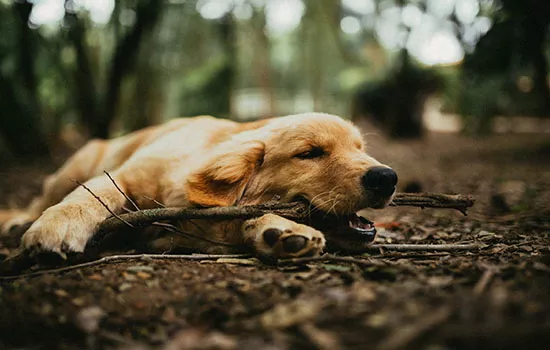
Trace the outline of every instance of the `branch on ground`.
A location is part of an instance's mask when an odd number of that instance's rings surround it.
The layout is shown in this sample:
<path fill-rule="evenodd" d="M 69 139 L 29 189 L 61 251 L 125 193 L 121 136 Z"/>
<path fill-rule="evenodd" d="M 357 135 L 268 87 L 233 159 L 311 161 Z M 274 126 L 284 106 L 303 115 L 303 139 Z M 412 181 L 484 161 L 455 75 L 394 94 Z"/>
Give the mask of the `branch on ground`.
<path fill-rule="evenodd" d="M 397 193 L 390 205 L 395 206 L 411 206 L 425 208 L 442 208 L 455 209 L 461 212 L 462 214 L 467 215 L 467 208 L 474 206 L 474 200 L 471 196 L 458 194 L 459 195 L 453 195 L 429 193 Z"/>
<path fill-rule="evenodd" d="M 159 221 L 166 221 L 200 219 L 222 220 L 239 219 L 247 219 L 260 216 L 269 213 L 275 214 L 293 220 L 303 220 L 308 218 L 310 214 L 310 207 L 306 204 L 301 202 L 283 203 L 272 202 L 264 204 L 236 207 L 190 208 L 162 208 L 142 210 L 118 215 L 104 221 L 99 228 L 99 236 L 128 226 L 128 222 L 134 227 L 143 227 Z M 467 208 L 473 206 L 474 201 L 470 196 L 458 195 L 433 194 L 427 193 L 419 194 L 397 193 L 391 205 L 398 206 L 408 206 L 456 209 L 466 215 Z"/>

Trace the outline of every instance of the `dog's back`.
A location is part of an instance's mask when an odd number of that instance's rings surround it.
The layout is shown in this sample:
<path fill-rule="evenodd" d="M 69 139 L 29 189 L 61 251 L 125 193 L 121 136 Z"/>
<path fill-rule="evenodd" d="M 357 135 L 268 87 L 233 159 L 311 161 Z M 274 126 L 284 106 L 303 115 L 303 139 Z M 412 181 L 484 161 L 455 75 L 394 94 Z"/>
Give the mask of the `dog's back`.
<path fill-rule="evenodd" d="M 201 140 L 201 132 L 206 126 L 224 129 L 228 133 L 237 123 L 208 116 L 198 116 L 200 117 L 174 119 L 161 125 L 153 126 L 110 140 L 92 140 L 70 157 L 60 169 L 45 179 L 42 188 L 42 195 L 34 199 L 25 210 L 17 209 L 6 209 L 0 210 L 0 231 L 7 232 L 13 227 L 35 220 L 47 208 L 58 203 L 81 183 L 101 174 L 106 171 L 112 172 L 124 164 L 135 155 L 140 152 L 160 153 L 175 152 L 185 143 L 189 152 L 194 147 L 204 147 L 203 143 L 214 140 Z M 194 140 L 188 135 L 194 135 Z"/>

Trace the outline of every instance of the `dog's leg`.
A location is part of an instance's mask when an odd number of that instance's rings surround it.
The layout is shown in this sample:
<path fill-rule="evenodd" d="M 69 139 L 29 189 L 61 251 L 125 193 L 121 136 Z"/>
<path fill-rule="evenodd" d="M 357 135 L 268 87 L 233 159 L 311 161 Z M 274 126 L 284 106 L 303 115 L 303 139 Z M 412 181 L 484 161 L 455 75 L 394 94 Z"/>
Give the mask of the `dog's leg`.
<path fill-rule="evenodd" d="M 88 143 L 71 157 L 67 161 L 57 172 L 47 177 L 43 183 L 41 195 L 33 199 L 29 206 L 23 211 L 11 211 L 11 217 L 6 217 L 1 228 L 4 232 L 10 231 L 13 227 L 29 223 L 37 219 L 45 209 L 60 202 L 63 198 L 77 187 L 76 181 L 84 182 L 92 177 L 95 170 L 95 166 L 104 153 L 106 142 L 99 140 L 93 140 Z"/>
<path fill-rule="evenodd" d="M 95 231 L 98 224 L 111 215 L 109 211 L 83 187 L 79 187 L 68 195 L 59 203 L 45 210 L 39 218 L 31 226 L 22 237 L 22 246 L 27 249 L 33 249 L 56 252 L 62 254 L 66 252 L 82 252 Z M 114 187 L 110 180 L 101 175 L 85 183 L 87 188 L 115 213 L 119 213 L 126 202 L 126 198 Z M 121 190 L 127 192 L 127 185 L 122 177 L 113 176 Z"/>
<path fill-rule="evenodd" d="M 325 245 L 325 239 L 322 233 L 309 226 L 303 225 L 273 214 L 267 214 L 258 218 L 250 219 L 244 222 L 242 228 L 242 232 L 246 242 L 252 245 L 256 252 L 260 255 L 276 258 L 283 258 L 309 256 L 314 256 L 319 254 L 323 249 Z"/>

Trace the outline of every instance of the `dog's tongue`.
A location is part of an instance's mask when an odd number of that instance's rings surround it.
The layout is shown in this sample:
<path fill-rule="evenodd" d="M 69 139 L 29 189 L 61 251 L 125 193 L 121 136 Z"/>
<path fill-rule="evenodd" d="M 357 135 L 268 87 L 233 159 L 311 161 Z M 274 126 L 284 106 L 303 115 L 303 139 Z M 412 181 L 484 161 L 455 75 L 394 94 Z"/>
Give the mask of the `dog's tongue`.
<path fill-rule="evenodd" d="M 376 229 L 373 222 L 368 220 L 363 217 L 353 214 L 349 219 L 349 226 L 353 231 L 361 236 L 361 238 L 369 242 L 373 241 L 376 235 Z"/>

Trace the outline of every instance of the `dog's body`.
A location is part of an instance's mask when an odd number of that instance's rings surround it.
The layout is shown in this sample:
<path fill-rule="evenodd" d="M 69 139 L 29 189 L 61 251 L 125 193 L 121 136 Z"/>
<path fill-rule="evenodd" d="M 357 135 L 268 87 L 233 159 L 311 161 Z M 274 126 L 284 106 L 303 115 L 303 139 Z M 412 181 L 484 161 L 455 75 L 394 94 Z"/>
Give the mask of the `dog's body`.
<path fill-rule="evenodd" d="M 22 237 L 23 248 L 58 252 L 82 252 L 99 223 L 111 215 L 86 189 L 77 185 L 80 181 L 116 214 L 129 205 L 121 190 L 134 200 L 141 209 L 158 207 L 158 202 L 170 207 L 201 207 L 256 204 L 269 201 L 276 197 L 285 203 L 302 197 L 321 212 L 346 218 L 364 207 L 383 207 L 391 200 L 397 179 L 395 173 L 365 153 L 363 140 L 358 130 L 349 123 L 335 116 L 317 113 L 308 113 L 242 124 L 206 116 L 174 120 L 162 125 L 148 128 L 110 141 L 91 141 L 68 160 L 66 164 L 44 182 L 42 197 L 37 197 L 24 212 L 3 213 L 0 217 L 11 218 L 4 227 L 35 221 Z M 313 228 L 270 214 L 256 219 L 218 223 L 184 223 L 182 230 L 214 240 L 237 245 L 248 245 L 260 254 L 275 257 L 314 255 L 323 250 L 325 243 L 324 234 Z M 213 252 L 204 241 L 187 240 L 183 243 L 200 250 Z M 109 172 L 121 191 L 115 187 L 104 171 Z M 354 229 L 361 229 L 361 224 L 356 222 Z"/>

